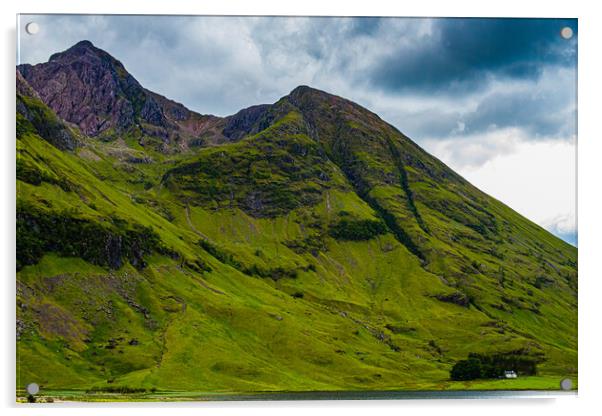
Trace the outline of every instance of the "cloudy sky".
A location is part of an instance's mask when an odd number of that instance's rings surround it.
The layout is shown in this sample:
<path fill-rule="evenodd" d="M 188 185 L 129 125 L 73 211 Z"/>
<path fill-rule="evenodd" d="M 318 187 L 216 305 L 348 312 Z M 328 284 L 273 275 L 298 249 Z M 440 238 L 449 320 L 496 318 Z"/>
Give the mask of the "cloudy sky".
<path fill-rule="evenodd" d="M 51 54 L 86 38 L 118 58 L 142 85 L 177 101 L 196 111 L 224 116 L 256 103 L 272 103 L 299 85 L 309 85 L 350 99 L 374 111 L 480 188 L 567 241 L 576 244 L 576 97 L 577 23 L 574 19 L 454 19 L 395 18 L 165 17 L 28 15 L 21 17 L 19 59 L 21 63 L 46 62 Z M 37 35 L 26 35 L 24 25 L 33 20 L 41 26 Z M 569 40 L 561 37 L 561 29 L 571 27 L 574 34 Z"/>

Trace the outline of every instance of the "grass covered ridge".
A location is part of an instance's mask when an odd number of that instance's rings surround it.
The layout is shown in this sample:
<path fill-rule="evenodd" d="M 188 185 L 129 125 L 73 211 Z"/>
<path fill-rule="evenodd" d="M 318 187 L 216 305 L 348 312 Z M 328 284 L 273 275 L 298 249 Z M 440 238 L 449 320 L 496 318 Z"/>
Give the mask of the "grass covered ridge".
<path fill-rule="evenodd" d="M 162 153 L 129 132 L 103 141 L 76 135 L 79 144 L 71 149 L 60 148 L 24 117 L 17 133 L 17 218 L 18 252 L 17 295 L 17 387 L 36 381 L 45 390 L 88 390 L 98 396 L 123 393 L 123 397 L 179 392 L 207 391 L 219 394 L 270 391 L 298 391 L 495 388 L 508 389 L 556 389 L 561 377 L 577 378 L 577 250 L 471 186 L 375 115 L 335 97 L 300 91 L 276 104 L 275 117 L 266 129 L 237 141 L 176 153 Z M 521 350 L 541 357 L 537 375 L 510 380 L 450 381 L 453 364 L 473 353 L 490 356 Z M 39 107 L 36 113 L 53 126 L 52 113 L 33 97 L 22 101 L 26 108 Z"/>

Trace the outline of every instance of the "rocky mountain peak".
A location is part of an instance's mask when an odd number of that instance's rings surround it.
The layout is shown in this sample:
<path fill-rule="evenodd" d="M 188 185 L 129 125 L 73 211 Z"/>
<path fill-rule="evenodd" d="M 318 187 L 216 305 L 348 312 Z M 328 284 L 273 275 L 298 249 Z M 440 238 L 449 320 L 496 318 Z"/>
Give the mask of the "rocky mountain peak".
<path fill-rule="evenodd" d="M 35 65 L 20 65 L 18 69 L 22 76 L 39 95 L 42 100 L 63 119 L 77 125 L 87 136 L 97 136 L 104 133 L 121 132 L 141 123 L 149 124 L 163 129 L 169 124 L 161 106 L 155 96 L 143 88 L 133 76 L 127 72 L 123 64 L 106 52 L 96 47 L 89 41 L 81 41 L 64 51 L 52 55 L 48 62 Z"/>
<path fill-rule="evenodd" d="M 302 100 L 326 100 L 341 99 L 341 98 L 318 89 L 305 85 L 300 85 L 294 89 L 289 93 L 288 97 L 291 102 L 298 102 Z"/>
<path fill-rule="evenodd" d="M 82 40 L 66 50 L 62 52 L 58 52 L 52 55 L 49 59 L 49 61 L 60 61 L 69 58 L 71 59 L 80 57 L 86 54 L 98 56 L 102 54 L 102 50 L 95 47 L 90 41 L 86 40 Z"/>
<path fill-rule="evenodd" d="M 111 55 L 103 50 L 94 46 L 89 40 L 82 40 L 64 51 L 56 53 L 50 56 L 49 63 L 53 63 L 59 65 L 69 65 L 82 66 L 87 65 L 102 68 L 102 70 L 111 72 L 122 78 L 133 78 L 126 70 L 123 64 Z"/>
<path fill-rule="evenodd" d="M 381 121 L 379 117 L 367 109 L 356 103 L 348 99 L 305 85 L 300 85 L 291 91 L 289 95 L 286 97 L 289 102 L 301 110 L 305 114 L 318 110 L 326 110 L 338 112 L 342 112 L 348 114 L 354 114 L 359 117 L 366 117 L 373 118 L 377 121 Z"/>

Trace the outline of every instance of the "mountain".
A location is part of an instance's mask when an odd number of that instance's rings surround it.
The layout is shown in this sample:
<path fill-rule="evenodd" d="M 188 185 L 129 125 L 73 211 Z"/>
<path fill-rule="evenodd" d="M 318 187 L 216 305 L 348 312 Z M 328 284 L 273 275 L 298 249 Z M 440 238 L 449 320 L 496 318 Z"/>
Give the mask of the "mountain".
<path fill-rule="evenodd" d="M 19 72 L 36 91 L 44 102 L 60 117 L 76 125 L 83 134 L 93 137 L 105 137 L 126 132 L 159 139 L 162 145 L 178 145 L 188 137 L 210 130 L 212 126 L 219 118 L 201 115 L 191 111 L 182 105 L 145 89 L 128 73 L 120 62 L 107 53 L 95 47 L 88 41 L 82 41 L 63 52 L 52 55 L 47 63 L 33 66 L 26 64 L 18 66 Z"/>
<path fill-rule="evenodd" d="M 577 250 L 476 188 L 377 115 L 351 101 L 302 85 L 273 104 L 252 106 L 226 118 L 200 114 L 142 87 L 118 60 L 84 40 L 42 64 L 17 66 L 17 386 L 36 380 L 45 389 L 109 390 L 146 389 L 222 392 L 321 390 L 488 388 L 557 388 L 560 378 L 577 376 Z M 471 354 L 507 366 L 519 366 L 520 382 L 494 379 L 466 382 L 450 381 L 450 368 Z M 531 375 L 516 363 L 537 365 L 537 375 Z"/>

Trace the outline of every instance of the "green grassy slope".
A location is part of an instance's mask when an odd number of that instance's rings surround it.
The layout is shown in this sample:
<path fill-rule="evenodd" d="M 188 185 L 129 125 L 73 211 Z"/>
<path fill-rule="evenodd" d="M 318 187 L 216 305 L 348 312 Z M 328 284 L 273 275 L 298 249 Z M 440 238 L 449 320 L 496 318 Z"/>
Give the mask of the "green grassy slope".
<path fill-rule="evenodd" d="M 24 114 L 18 114 L 17 144 L 18 160 L 17 387 L 35 380 L 46 389 L 85 389 L 114 387 L 219 392 L 367 389 L 471 388 L 471 384 L 448 381 L 451 365 L 471 353 L 515 352 L 541 358 L 539 378 L 522 379 L 519 387 L 508 382 L 493 382 L 493 388 L 549 388 L 551 378 L 577 375 L 576 298 L 576 250 L 475 188 L 370 112 L 337 97 L 302 88 L 276 104 L 267 115 L 269 127 L 240 141 L 169 155 L 144 146 L 126 134 L 105 141 L 93 140 L 66 126 L 79 143 L 73 150 L 59 150 Z M 51 118 L 52 112 L 34 97 L 21 97 L 25 106 Z"/>

